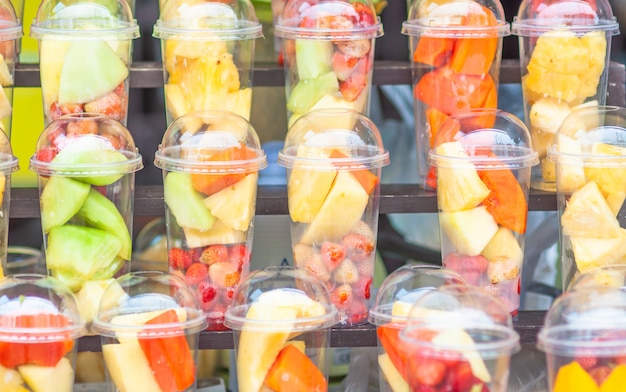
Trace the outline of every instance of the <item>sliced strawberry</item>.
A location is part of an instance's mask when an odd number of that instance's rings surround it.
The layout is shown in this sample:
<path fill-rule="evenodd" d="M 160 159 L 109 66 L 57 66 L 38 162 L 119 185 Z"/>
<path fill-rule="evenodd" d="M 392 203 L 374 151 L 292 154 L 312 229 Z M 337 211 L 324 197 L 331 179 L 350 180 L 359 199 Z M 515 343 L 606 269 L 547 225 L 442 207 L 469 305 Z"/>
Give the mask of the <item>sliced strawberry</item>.
<path fill-rule="evenodd" d="M 210 266 L 210 265 L 221 262 L 227 262 L 229 259 L 229 251 L 225 245 L 210 245 L 204 249 L 200 257 L 200 261 L 205 264 Z"/>
<path fill-rule="evenodd" d="M 359 22 L 361 26 L 373 26 L 376 22 L 376 16 L 370 7 L 365 4 L 357 1 L 352 4 L 355 10 L 359 16 Z"/>
<path fill-rule="evenodd" d="M 206 281 L 208 277 L 209 267 L 202 263 L 194 263 L 189 266 L 186 272 L 185 276 L 186 280 L 189 285 L 196 285 L 201 282 Z"/>
<path fill-rule="evenodd" d="M 330 241 L 326 241 L 322 243 L 320 250 L 320 254 L 322 259 L 326 265 L 329 271 L 333 271 L 342 263 L 346 256 L 346 249 L 344 245 L 340 243 L 335 243 Z"/>
<path fill-rule="evenodd" d="M 217 296 L 217 291 L 215 285 L 207 282 L 199 282 L 197 290 L 198 295 L 198 299 L 200 303 L 201 308 L 205 311 L 209 308 L 214 300 Z"/>
<path fill-rule="evenodd" d="M 342 81 L 347 80 L 351 76 L 355 69 L 359 61 L 358 58 L 348 56 L 339 51 L 334 51 L 332 58 L 332 68 L 336 75 L 338 80 Z"/>
<path fill-rule="evenodd" d="M 362 59 L 360 58 L 367 59 L 371 49 L 371 41 L 368 39 L 362 39 L 358 40 L 354 40 L 340 41 L 336 42 L 337 49 L 341 52 L 347 56 Z M 370 70 L 364 67 L 364 71 L 368 71 Z"/>
<path fill-rule="evenodd" d="M 123 120 L 122 100 L 120 98 L 114 91 L 109 93 L 105 95 L 85 104 L 84 108 L 86 112 L 95 113 L 101 114 L 119 121 Z"/>
<path fill-rule="evenodd" d="M 608 377 L 611 374 L 612 370 L 610 367 L 606 366 L 599 366 L 588 370 L 589 375 L 590 375 L 594 380 L 598 386 L 601 386 Z"/>
<path fill-rule="evenodd" d="M 192 258 L 188 252 L 180 248 L 172 248 L 168 253 L 168 258 L 169 266 L 173 269 L 184 270 L 190 267 L 192 263 Z"/>
<path fill-rule="evenodd" d="M 356 261 L 361 261 L 368 260 L 373 254 L 375 250 L 375 245 L 373 239 L 369 238 L 365 235 L 357 233 L 352 232 L 345 235 L 342 239 L 342 243 L 346 248 L 348 257 Z"/>
<path fill-rule="evenodd" d="M 371 276 L 360 276 L 359 279 L 353 286 L 354 291 L 356 292 L 356 296 L 366 299 L 370 299 L 371 295 L 371 290 L 373 279 Z"/>
<path fill-rule="evenodd" d="M 346 313 L 347 313 L 346 323 L 349 325 L 356 325 L 364 323 L 367 319 L 368 315 L 368 309 L 365 302 L 354 299 L 350 305 Z"/>
<path fill-rule="evenodd" d="M 352 301 L 352 287 L 347 284 L 342 284 L 333 290 L 331 294 L 331 299 L 333 303 L 338 309 L 343 310 L 347 310 L 349 305 Z"/>
<path fill-rule="evenodd" d="M 480 381 L 474 375 L 468 361 L 461 361 L 455 364 L 454 371 L 449 371 L 445 381 L 444 386 L 449 388 L 445 390 L 462 391 L 471 391 L 474 385 L 480 383 Z"/>
<path fill-rule="evenodd" d="M 580 364 L 583 369 L 588 370 L 592 368 L 597 365 L 598 361 L 598 357 L 588 356 L 580 356 L 575 358 L 576 361 Z"/>
<path fill-rule="evenodd" d="M 251 256 L 250 252 L 245 244 L 234 244 L 228 248 L 228 256 L 231 262 L 237 264 L 240 273 L 244 268 L 250 261 Z"/>
<path fill-rule="evenodd" d="M 51 162 L 54 158 L 58 152 L 58 148 L 46 146 L 36 152 L 35 158 L 39 161 L 42 162 Z"/>
<path fill-rule="evenodd" d="M 209 277 L 211 282 L 221 288 L 233 287 L 239 282 L 240 278 L 240 273 L 237 265 L 228 261 L 222 261 L 211 264 L 208 271 Z"/>

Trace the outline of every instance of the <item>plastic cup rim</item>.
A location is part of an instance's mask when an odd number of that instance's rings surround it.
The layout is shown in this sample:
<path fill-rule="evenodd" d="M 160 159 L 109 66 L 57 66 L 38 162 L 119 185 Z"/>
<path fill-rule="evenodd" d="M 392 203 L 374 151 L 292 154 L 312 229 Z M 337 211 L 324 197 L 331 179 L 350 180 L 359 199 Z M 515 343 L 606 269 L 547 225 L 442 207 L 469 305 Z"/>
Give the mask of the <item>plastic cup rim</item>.
<path fill-rule="evenodd" d="M 5 174 L 9 174 L 19 170 L 19 163 L 18 159 L 14 155 L 2 153 L 0 153 L 0 158 L 2 158 L 4 154 L 5 155 L 7 156 L 7 159 L 0 159 L 0 173 Z"/>
<path fill-rule="evenodd" d="M 277 163 L 281 166 L 287 168 L 292 168 L 297 164 L 299 169 L 319 171 L 326 171 L 337 170 L 348 171 L 367 170 L 386 166 L 390 163 L 389 152 L 381 148 L 373 147 L 378 150 L 378 154 L 372 156 L 362 157 L 330 158 L 309 158 L 299 157 L 286 153 L 284 149 L 279 151 Z"/>
<path fill-rule="evenodd" d="M 140 37 L 140 30 L 136 18 L 131 21 L 119 21 L 121 27 L 115 28 L 108 28 L 87 30 L 79 30 L 67 28 L 60 28 L 46 27 L 45 24 L 48 24 L 52 21 L 47 21 L 40 24 L 33 20 L 30 30 L 30 37 L 40 40 L 55 39 L 68 39 L 68 37 L 72 39 L 83 39 L 88 40 L 96 38 L 100 38 L 106 40 L 111 40 L 110 36 L 115 36 L 117 40 L 128 40 Z"/>
<path fill-rule="evenodd" d="M 255 149 L 259 154 L 256 158 L 248 160 L 218 161 L 207 161 L 203 162 L 193 161 L 175 158 L 171 158 L 164 154 L 163 150 L 160 145 L 158 150 L 155 154 L 154 165 L 159 168 L 170 171 L 189 172 L 200 174 L 215 174 L 219 175 L 223 174 L 246 173 L 257 172 L 267 167 L 267 157 L 263 150 Z"/>
<path fill-rule="evenodd" d="M 494 26 L 455 26 L 451 25 L 445 26 L 434 26 L 420 22 L 421 19 L 405 20 L 402 25 L 401 33 L 405 35 L 414 36 L 444 37 L 457 38 L 486 38 L 505 37 L 511 35 L 510 23 L 503 21 L 498 21 L 498 25 Z"/>
<path fill-rule="evenodd" d="M 124 175 L 136 172 L 143 168 L 142 156 L 136 150 L 129 159 L 124 161 L 105 163 L 81 164 L 61 164 L 50 162 L 44 162 L 37 159 L 35 154 L 30 159 L 29 169 L 34 172 L 41 175 L 54 175 L 68 177 L 84 177 L 100 175 L 104 176 L 107 175 L 120 174 Z M 124 153 L 131 153 L 130 151 L 118 151 Z M 123 168 L 126 170 L 121 170 Z"/>
<path fill-rule="evenodd" d="M 0 24 L 0 41 L 7 41 L 17 39 L 23 36 L 24 35 L 22 25 L 18 23 L 19 24 L 8 27 L 2 27 Z"/>
<path fill-rule="evenodd" d="M 577 341 L 555 338 L 552 335 L 567 331 L 578 331 L 589 332 L 589 326 L 583 327 L 578 327 L 571 325 L 560 325 L 558 326 L 542 328 L 537 337 L 537 348 L 540 350 L 550 354 L 571 355 L 581 349 L 596 350 L 604 355 L 623 352 L 626 347 L 626 341 L 620 340 L 594 341 Z M 618 325 L 599 329 L 610 331 L 622 331 L 624 330 Z"/>
<path fill-rule="evenodd" d="M 153 37 L 166 40 L 169 39 L 186 40 L 203 41 L 226 40 L 239 40 L 254 39 L 263 37 L 262 24 L 257 21 L 237 21 L 238 25 L 236 28 L 226 28 L 222 29 L 208 28 L 204 29 L 198 28 L 190 28 L 167 26 L 174 22 L 180 22 L 180 20 L 169 21 L 165 21 L 158 19 L 153 27 Z"/>
<path fill-rule="evenodd" d="M 307 317 L 279 320 L 269 320 L 249 319 L 244 316 L 240 316 L 233 314 L 238 311 L 249 308 L 250 304 L 231 306 L 226 310 L 224 318 L 224 325 L 233 330 L 238 331 L 246 330 L 257 331 L 275 331 L 304 332 L 327 329 L 339 322 L 339 313 L 334 306 L 323 305 L 327 311 L 323 316 Z"/>
<path fill-rule="evenodd" d="M 285 39 L 313 39 L 322 40 L 345 41 L 364 39 L 365 38 L 374 39 L 384 35 L 383 25 L 379 17 L 377 17 L 375 25 L 345 29 L 317 28 L 306 28 L 295 26 L 289 26 L 286 22 L 290 21 L 282 19 L 277 22 L 274 27 L 274 32 L 275 36 Z"/>
<path fill-rule="evenodd" d="M 443 168 L 466 168 L 469 161 L 476 167 L 482 170 L 522 169 L 534 166 L 539 163 L 538 153 L 528 147 L 510 146 L 503 145 L 502 147 L 517 149 L 528 152 L 522 156 L 488 157 L 459 157 L 437 154 L 433 151 L 429 151 L 429 161 L 432 166 Z M 470 146 L 473 147 L 490 147 L 488 146 Z"/>
<path fill-rule="evenodd" d="M 594 25 L 564 25 L 555 23 L 542 25 L 543 24 L 532 23 L 535 19 L 521 19 L 517 16 L 515 16 L 511 25 L 511 30 L 512 34 L 522 37 L 535 37 L 540 36 L 547 32 L 562 30 L 577 33 L 585 33 L 595 31 L 604 31 L 610 36 L 614 36 L 619 34 L 619 24 L 616 17 L 609 19 L 599 19 Z"/>
<path fill-rule="evenodd" d="M 557 150 L 555 145 L 553 145 L 548 148 L 548 160 L 549 160 L 555 163 L 570 166 L 579 166 L 603 168 L 626 168 L 626 155 L 591 154 L 587 153 L 583 153 L 579 154 L 575 153 L 570 153 Z"/>

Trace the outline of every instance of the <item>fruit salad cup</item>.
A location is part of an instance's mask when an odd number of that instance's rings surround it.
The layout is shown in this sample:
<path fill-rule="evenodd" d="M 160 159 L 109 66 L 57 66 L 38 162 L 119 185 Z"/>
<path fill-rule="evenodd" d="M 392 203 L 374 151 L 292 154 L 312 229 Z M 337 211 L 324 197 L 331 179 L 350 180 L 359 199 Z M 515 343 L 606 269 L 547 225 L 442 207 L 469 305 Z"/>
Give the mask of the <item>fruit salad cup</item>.
<path fill-rule="evenodd" d="M 626 226 L 621 218 L 626 192 L 626 108 L 607 106 L 578 108 L 565 118 L 554 138 L 555 142 L 548 150 L 548 158 L 555 163 L 556 177 L 557 203 L 560 227 L 559 243 L 561 251 L 562 282 L 565 289 L 578 275 L 601 265 L 618 264 L 626 264 Z"/>
<path fill-rule="evenodd" d="M 328 391 L 328 360 L 330 353 L 330 327 L 338 321 L 336 308 L 332 305 L 329 294 L 324 284 L 306 270 L 294 267 L 284 266 L 282 267 L 269 267 L 253 273 L 237 288 L 231 305 L 226 312 L 225 324 L 233 330 L 236 361 L 236 369 L 239 392 Z"/>
<path fill-rule="evenodd" d="M 578 107 L 604 105 L 606 101 L 611 40 L 612 36 L 619 34 L 619 25 L 614 17 L 608 0 L 523 0 L 512 25 L 512 32 L 519 36 L 519 42 L 525 121 L 531 132 L 534 147 L 539 154 L 541 164 L 532 170 L 531 188 L 552 191 L 556 190 L 556 177 L 554 161 L 547 159 L 547 149 L 554 141 L 554 137 L 561 123 L 568 114 Z"/>
<path fill-rule="evenodd" d="M 288 0 L 285 4 L 282 16 L 275 27 L 275 35 L 282 39 L 283 60 L 284 64 L 288 125 L 289 129 L 296 119 L 312 110 L 322 108 L 342 108 L 368 114 L 371 88 L 375 38 L 382 35 L 382 26 L 371 0 Z"/>
<path fill-rule="evenodd" d="M 623 326 L 626 321 L 626 293 L 621 288 L 609 287 L 588 287 L 567 292 L 555 301 L 546 316 L 543 327 L 538 335 L 537 347 L 546 353 L 549 388 L 550 392 L 615 392 L 622 391 L 626 382 L 626 361 L 624 355 L 626 351 L 626 333 Z"/>
<path fill-rule="evenodd" d="M 93 328 L 101 337 L 107 384 L 107 391 L 116 392 L 148 391 L 153 392 L 179 392 L 196 390 L 198 335 L 206 326 L 206 320 L 203 313 L 199 308 L 195 293 L 180 277 L 160 271 L 129 272 L 109 285 L 102 297 L 98 312 L 94 319 Z"/>
<path fill-rule="evenodd" d="M 65 114 L 89 112 L 102 114 L 126 124 L 128 107 L 129 79 L 129 68 L 132 58 L 132 39 L 139 37 L 139 27 L 133 17 L 131 9 L 126 0 L 120 0 L 85 2 L 78 0 L 44 0 L 40 5 L 35 19 L 30 27 L 31 37 L 38 39 L 40 73 L 45 123 L 48 124 Z"/>
<path fill-rule="evenodd" d="M 519 348 L 519 337 L 513 328 L 511 316 L 506 305 L 497 298 L 477 287 L 450 285 L 429 291 L 416 301 L 404 328 L 399 334 L 401 345 L 400 353 L 406 357 L 406 377 L 408 381 L 408 389 L 403 390 L 412 392 L 431 391 L 498 392 L 507 392 L 510 358 Z"/>
<path fill-rule="evenodd" d="M 83 332 L 84 324 L 81 320 L 76 300 L 69 289 L 52 277 L 35 274 L 17 274 L 0 280 L 0 297 L 2 301 L 0 308 L 0 390 L 10 392 L 72 392 L 74 385 L 74 367 L 76 355 L 76 340 Z"/>
<path fill-rule="evenodd" d="M 403 23 L 402 33 L 409 35 L 414 95 L 415 126 L 417 145 L 418 183 L 426 189 L 435 189 L 437 185 L 436 170 L 428 162 L 428 154 L 443 123 L 451 116 L 466 113 L 473 109 L 496 109 L 503 36 L 509 35 L 509 26 L 505 19 L 503 8 L 498 0 L 413 0 L 408 12 L 408 20 Z"/>
<path fill-rule="evenodd" d="M 193 111 L 216 110 L 229 111 L 238 114 L 246 119 L 250 117 L 252 97 L 252 85 L 255 39 L 262 36 L 262 28 L 256 17 L 254 8 L 248 0 L 240 0 L 229 2 L 220 1 L 168 0 L 161 10 L 160 17 L 154 27 L 154 36 L 161 39 L 162 59 L 164 66 L 164 89 L 167 123 L 171 124 L 176 118 Z"/>
<path fill-rule="evenodd" d="M 240 281 L 248 275 L 252 245 L 258 175 L 258 171 L 266 166 L 266 158 L 254 128 L 242 117 L 230 112 L 208 111 L 191 113 L 178 118 L 168 127 L 155 158 L 155 165 L 163 170 L 164 194 L 169 270 L 185 278 L 187 282 L 195 291 L 202 310 L 206 313 L 210 329 L 224 329 L 223 323 L 224 313 L 232 300 L 234 292 Z"/>
<path fill-rule="evenodd" d="M 40 208 L 46 263 L 49 273 L 70 288 L 76 295 L 83 321 L 90 323 L 97 310 L 101 295 L 113 278 L 128 271 L 132 252 L 132 228 L 135 172 L 143 167 L 142 159 L 136 148 L 130 132 L 119 122 L 103 115 L 82 113 L 65 116 L 54 121 L 45 128 L 38 139 L 35 153 L 30 160 L 30 169 L 38 174 Z"/>
<path fill-rule="evenodd" d="M 17 62 L 19 51 L 18 41 L 22 34 L 22 28 L 20 18 L 20 14 L 17 14 L 12 4 L 9 0 L 2 0 L 0 3 L 0 128 L 9 138 L 11 134 L 11 127 L 15 63 Z"/>
<path fill-rule="evenodd" d="M 436 168 L 437 182 L 437 197 L 441 235 L 442 266 L 458 272 L 469 284 L 479 286 L 499 297 L 506 302 L 511 313 L 517 313 L 520 300 L 520 284 L 528 207 L 528 195 L 531 167 L 538 162 L 537 154 L 533 151 L 529 133 L 523 122 L 513 115 L 499 110 L 482 109 L 472 111 L 468 114 L 453 116 L 441 125 L 430 154 L 431 165 Z"/>
<path fill-rule="evenodd" d="M 7 261 L 8 232 L 9 228 L 9 216 L 11 196 L 11 174 L 19 169 L 18 159 L 13 154 L 9 139 L 5 134 L 0 132 L 0 278 L 8 268 Z"/>
<path fill-rule="evenodd" d="M 381 168 L 389 163 L 388 152 L 384 150 L 380 134 L 375 124 L 364 115 L 352 110 L 342 109 L 319 109 L 310 112 L 296 121 L 287 134 L 283 150 L 279 152 L 278 163 L 287 168 L 287 185 L 289 214 L 291 222 L 291 235 L 294 264 L 310 271 L 325 283 L 345 325 L 354 325 L 366 322 L 370 303 L 377 235 Z"/>
<path fill-rule="evenodd" d="M 400 341 L 399 335 L 410 315 L 414 302 L 424 294 L 441 286 L 448 285 L 465 285 L 465 281 L 455 271 L 444 269 L 440 266 L 424 265 L 407 265 L 397 269 L 388 276 L 382 284 L 378 291 L 375 302 L 369 314 L 369 322 L 377 326 L 378 348 L 378 360 L 380 376 L 380 391 L 385 392 L 405 392 L 409 390 L 406 371 L 407 363 L 410 359 L 402 355 L 403 346 Z"/>

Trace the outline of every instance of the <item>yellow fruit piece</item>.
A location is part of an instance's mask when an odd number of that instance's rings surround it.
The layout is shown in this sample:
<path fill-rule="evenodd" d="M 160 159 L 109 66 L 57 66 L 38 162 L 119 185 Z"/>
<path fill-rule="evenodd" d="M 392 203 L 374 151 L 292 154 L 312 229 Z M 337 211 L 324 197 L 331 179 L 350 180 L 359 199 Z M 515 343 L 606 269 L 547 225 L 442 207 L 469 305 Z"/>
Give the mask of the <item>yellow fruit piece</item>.
<path fill-rule="evenodd" d="M 437 155 L 437 188 L 438 204 L 440 209 L 445 212 L 456 212 L 471 209 L 477 206 L 490 194 L 490 190 L 479 177 L 475 167 L 469 160 L 469 158 L 462 145 L 458 142 L 447 142 L 438 146 L 435 151 Z"/>
<path fill-rule="evenodd" d="M 521 267 L 523 259 L 523 253 L 518 240 L 512 230 L 504 227 L 500 227 L 481 253 L 487 260 L 491 261 L 498 257 L 504 257 L 512 260 L 515 264 Z"/>
<path fill-rule="evenodd" d="M 247 232 L 232 229 L 217 218 L 209 230 L 203 231 L 185 227 L 183 229 L 185 236 L 185 242 L 187 246 L 191 248 L 202 247 L 217 244 L 229 244 L 242 243 L 246 241 Z"/>
<path fill-rule="evenodd" d="M 224 105 L 224 110 L 237 114 L 248 120 L 250 119 L 251 108 L 252 98 L 252 88 L 245 88 L 240 90 L 230 92 L 226 95 L 226 99 Z"/>
<path fill-rule="evenodd" d="M 567 193 L 572 192 L 583 186 L 586 181 L 583 160 L 579 157 L 582 153 L 582 146 L 580 142 L 568 136 L 559 133 L 557 136 L 557 143 L 558 151 L 564 154 L 559 157 L 559 165 L 555 167 L 556 174 L 557 188 L 559 191 Z M 555 164 L 551 161 L 546 161 L 553 165 Z M 544 179 L 546 174 L 544 171 Z"/>
<path fill-rule="evenodd" d="M 408 384 L 402 376 L 398 371 L 389 358 L 388 354 L 385 353 L 378 356 L 378 362 L 381 370 L 385 379 L 389 385 L 392 392 L 409 392 L 409 388 Z"/>
<path fill-rule="evenodd" d="M 211 214 L 217 218 L 230 228 L 234 230 L 243 231 L 247 231 L 254 216 L 258 175 L 257 173 L 252 173 L 247 175 L 241 180 L 230 186 L 225 188 L 214 194 L 204 199 L 203 204 L 210 210 Z"/>
<path fill-rule="evenodd" d="M 68 40 L 44 39 L 39 41 L 40 71 L 40 76 L 44 109 L 46 112 L 52 103 L 58 101 L 58 96 L 61 72 L 64 62 L 67 49 L 72 41 Z"/>
<path fill-rule="evenodd" d="M 566 102 L 558 100 L 554 98 L 546 97 L 548 98 L 542 98 L 533 104 L 529 113 L 529 118 L 531 126 L 531 129 L 541 131 L 541 132 L 554 134 L 558 131 L 559 127 L 563 121 L 571 112 L 571 108 Z M 537 148 L 534 144 L 533 147 Z"/>
<path fill-rule="evenodd" d="M 178 118 L 190 112 L 186 99 L 185 91 L 183 89 L 181 85 L 169 83 L 164 85 L 164 92 L 166 104 L 166 108 L 173 120 L 174 119 Z M 197 128 L 192 131 L 195 132 Z"/>
<path fill-rule="evenodd" d="M 599 392 L 618 392 L 623 391 L 626 384 L 626 365 L 617 365 L 612 371 L 602 384 Z"/>
<path fill-rule="evenodd" d="M 570 240 L 576 264 L 578 270 L 583 273 L 598 266 L 622 263 L 626 262 L 626 231 L 622 228 L 619 236 L 612 238 L 570 237 Z"/>
<path fill-rule="evenodd" d="M 574 192 L 569 200 L 561 217 L 562 230 L 564 235 L 572 237 L 595 238 L 615 238 L 621 236 L 622 232 L 618 221 L 603 196 L 596 182 L 592 181 L 581 188 Z"/>
<path fill-rule="evenodd" d="M 114 384 L 119 392 L 144 391 L 160 391 L 161 389 L 158 384 L 146 357 L 138 342 L 132 342 L 131 343 L 111 344 L 106 344 L 102 346 L 102 350 L 107 369 Z"/>
<path fill-rule="evenodd" d="M 18 391 L 21 386 L 23 389 L 23 380 L 21 376 L 17 370 L 7 368 L 1 365 L 0 366 L 0 391 Z"/>
<path fill-rule="evenodd" d="M 475 377 L 486 383 L 491 382 L 491 376 L 479 352 L 473 349 L 475 344 L 472 338 L 464 329 L 451 327 L 439 333 L 432 339 L 432 343 L 436 345 L 449 346 L 461 348 L 463 357 L 468 361 Z"/>
<path fill-rule="evenodd" d="M 55 366 L 25 365 L 19 366 L 18 370 L 24 380 L 33 392 L 67 392 L 72 391 L 74 380 L 74 372 L 70 361 L 63 356 Z"/>
<path fill-rule="evenodd" d="M 576 360 L 563 366 L 558 370 L 552 391 L 555 392 L 599 392 L 599 388 L 594 380 L 580 365 Z"/>
<path fill-rule="evenodd" d="M 486 207 L 481 206 L 470 210 L 455 212 L 439 212 L 439 219 L 441 228 L 454 247 L 455 251 L 460 254 L 470 256 L 474 256 L 480 254 L 496 233 L 498 230 L 498 226 L 492 215 L 487 211 Z"/>
<path fill-rule="evenodd" d="M 594 156 L 583 169 L 587 180 L 596 182 L 601 190 L 606 195 L 612 194 L 621 195 L 626 194 L 626 148 L 611 145 L 603 143 L 593 143 L 591 152 Z M 605 160 L 601 156 L 609 156 Z M 623 156 L 623 158 L 613 158 L 618 156 Z M 621 163 L 621 167 L 615 166 Z"/>
<path fill-rule="evenodd" d="M 554 142 L 554 134 L 541 131 L 537 129 L 531 127 L 531 132 L 532 144 L 533 148 L 537 153 L 540 160 L 546 157 L 548 149 Z"/>
<path fill-rule="evenodd" d="M 2 54 L 0 54 L 0 86 L 5 87 L 14 85 L 13 84 L 13 79 L 9 70 L 9 67 Z"/>
<path fill-rule="evenodd" d="M 615 216 L 617 216 L 623 205 L 626 198 L 626 189 L 621 192 L 617 192 L 608 194 L 606 198 L 607 203 Z"/>

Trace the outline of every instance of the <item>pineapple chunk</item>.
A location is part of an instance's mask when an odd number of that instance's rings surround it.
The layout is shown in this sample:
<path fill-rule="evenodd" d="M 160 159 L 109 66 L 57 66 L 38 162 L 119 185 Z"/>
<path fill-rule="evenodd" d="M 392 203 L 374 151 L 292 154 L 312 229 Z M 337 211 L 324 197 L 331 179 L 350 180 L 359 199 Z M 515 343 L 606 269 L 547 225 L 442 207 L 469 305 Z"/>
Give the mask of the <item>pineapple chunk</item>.
<path fill-rule="evenodd" d="M 241 180 L 230 186 L 204 199 L 203 204 L 210 210 L 212 215 L 216 217 L 227 226 L 234 230 L 243 231 L 247 231 L 254 215 L 258 175 L 257 173 L 252 173 L 247 175 Z"/>
<path fill-rule="evenodd" d="M 13 79 L 9 70 L 9 67 L 2 54 L 0 54 L 0 86 L 5 87 L 14 85 L 13 84 Z"/>
<path fill-rule="evenodd" d="M 611 194 L 622 195 L 626 192 L 626 168 L 623 163 L 621 167 L 610 164 L 614 162 L 618 156 L 623 158 L 617 158 L 618 162 L 626 162 L 626 148 L 611 145 L 602 143 L 593 143 L 591 152 L 593 155 L 608 156 L 607 160 L 600 157 L 593 157 L 589 162 L 584 169 L 585 177 L 589 180 L 595 181 L 604 194 L 609 195 Z"/>
<path fill-rule="evenodd" d="M 252 98 L 252 88 L 245 88 L 240 90 L 229 92 L 226 96 L 226 100 L 224 104 L 224 110 L 235 113 L 248 120 L 250 119 L 251 108 Z"/>
<path fill-rule="evenodd" d="M 557 167 L 557 173 L 556 178 L 558 191 L 567 193 L 572 192 L 582 187 L 585 183 L 585 172 L 582 159 L 577 156 L 582 154 L 582 146 L 579 141 L 559 133 L 557 136 L 558 150 L 563 153 L 572 155 L 565 156 L 563 155 L 558 158 L 560 161 Z"/>
<path fill-rule="evenodd" d="M 40 69 L 40 76 L 43 99 L 44 111 L 48 109 L 52 103 L 58 101 L 58 97 L 60 82 L 61 71 L 65 60 L 65 54 L 72 40 L 43 39 L 39 41 Z"/>
<path fill-rule="evenodd" d="M 489 189 L 480 178 L 473 164 L 462 158 L 469 158 L 460 142 L 447 142 L 438 146 L 435 151 L 437 155 L 437 191 L 439 208 L 445 212 L 454 212 L 471 209 L 480 204 L 490 193 Z M 447 159 L 444 157 L 450 157 L 455 159 Z"/>
<path fill-rule="evenodd" d="M 626 229 L 621 229 L 619 235 L 614 238 L 599 238 L 577 237 L 570 237 L 571 244 L 577 268 L 582 274 L 596 267 L 604 265 L 623 263 L 626 261 Z"/>
<path fill-rule="evenodd" d="M 569 200 L 561 217 L 561 222 L 563 234 L 571 237 L 594 238 L 615 238 L 621 235 L 621 229 L 619 223 L 601 192 L 596 182 L 592 181 L 581 188 L 574 192 Z"/>
<path fill-rule="evenodd" d="M 186 101 L 185 92 L 181 85 L 177 84 L 170 84 L 164 84 L 164 92 L 166 104 L 166 107 L 172 119 L 178 118 L 186 114 L 190 111 Z M 195 132 L 199 126 L 192 131 L 190 132 Z"/>
<path fill-rule="evenodd" d="M 440 212 L 439 216 L 441 228 L 454 247 L 457 253 L 469 256 L 474 256 L 480 254 L 493 237 L 498 232 L 498 226 L 492 215 L 487 211 L 486 207 L 482 206 L 470 210 L 455 212 Z"/>
<path fill-rule="evenodd" d="M 209 230 L 203 231 L 185 227 L 183 229 L 185 236 L 185 242 L 187 246 L 191 248 L 202 247 L 217 244 L 231 244 L 242 243 L 246 241 L 247 232 L 232 229 L 218 219 L 216 219 L 213 225 Z"/>
<path fill-rule="evenodd" d="M 540 131 L 544 133 L 555 134 L 563 121 L 571 112 L 569 105 L 565 102 L 552 98 L 542 98 L 533 104 L 530 110 L 529 117 L 532 130 Z"/>
<path fill-rule="evenodd" d="M 510 229 L 501 226 L 496 233 L 486 246 L 481 253 L 487 260 L 491 261 L 498 257 L 505 257 L 512 260 L 518 267 L 521 267 L 524 255 L 518 240 Z"/>

